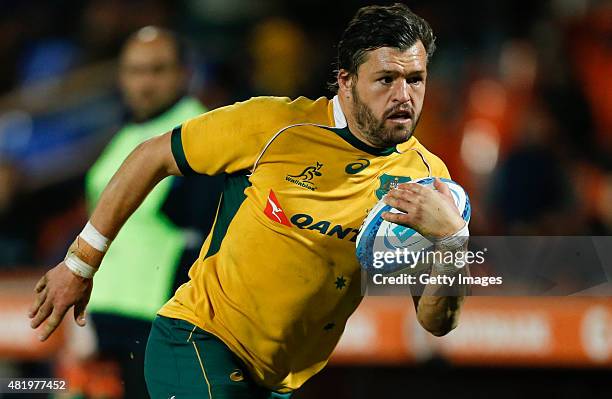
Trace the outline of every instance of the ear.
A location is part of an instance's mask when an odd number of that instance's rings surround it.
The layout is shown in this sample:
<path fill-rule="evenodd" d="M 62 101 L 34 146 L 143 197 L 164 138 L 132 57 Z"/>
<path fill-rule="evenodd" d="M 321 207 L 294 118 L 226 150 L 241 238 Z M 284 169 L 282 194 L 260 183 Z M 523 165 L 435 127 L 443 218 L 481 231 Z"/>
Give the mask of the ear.
<path fill-rule="evenodd" d="M 345 69 L 340 69 L 337 76 L 338 87 L 339 89 L 339 94 L 344 95 L 350 95 L 352 86 L 354 83 L 354 76 Z"/>

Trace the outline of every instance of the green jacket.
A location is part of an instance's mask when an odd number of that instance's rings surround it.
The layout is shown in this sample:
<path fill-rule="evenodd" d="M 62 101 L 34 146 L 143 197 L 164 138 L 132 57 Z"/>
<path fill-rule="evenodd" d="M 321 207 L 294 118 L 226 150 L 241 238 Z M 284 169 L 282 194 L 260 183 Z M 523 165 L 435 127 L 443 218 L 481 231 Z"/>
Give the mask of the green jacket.
<path fill-rule="evenodd" d="M 112 244 L 94 280 L 94 288 L 87 311 L 110 313 L 128 317 L 152 320 L 159 309 L 169 297 L 178 263 L 186 245 L 186 237 L 182 230 L 174 224 L 162 210 L 174 182 L 175 177 L 169 177 L 160 182 L 126 223 Z M 157 117 L 142 123 L 130 123 L 123 127 L 113 138 L 86 176 L 86 195 L 89 209 L 92 210 L 110 179 L 128 155 L 142 142 L 155 136 L 171 130 L 186 120 L 207 111 L 196 99 L 184 97 L 170 109 Z"/>

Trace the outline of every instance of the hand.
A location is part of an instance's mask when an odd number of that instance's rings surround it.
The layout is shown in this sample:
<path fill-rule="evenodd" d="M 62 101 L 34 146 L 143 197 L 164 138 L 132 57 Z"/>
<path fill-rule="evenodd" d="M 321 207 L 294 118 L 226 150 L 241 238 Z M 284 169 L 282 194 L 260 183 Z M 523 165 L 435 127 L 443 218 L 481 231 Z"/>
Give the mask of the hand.
<path fill-rule="evenodd" d="M 93 279 L 86 279 L 76 275 L 68 269 L 63 261 L 55 267 L 47 272 L 38 282 L 35 288 L 35 299 L 29 311 L 29 318 L 32 319 L 30 328 L 37 329 L 46 319 L 47 321 L 39 338 L 41 341 L 45 341 L 58 327 L 67 311 L 74 305 L 74 317 L 77 324 L 81 327 L 85 325 L 85 320 L 84 313 L 91 294 L 93 283 Z"/>
<path fill-rule="evenodd" d="M 437 238 L 447 237 L 457 232 L 466 224 L 461 217 L 453 199 L 451 192 L 447 185 L 436 178 L 433 184 L 437 191 L 425 186 L 415 183 L 400 184 L 397 189 L 390 190 L 384 199 L 385 203 L 403 212 L 402 214 L 386 212 L 381 216 L 387 221 L 415 229 L 422 235 L 426 237 Z"/>

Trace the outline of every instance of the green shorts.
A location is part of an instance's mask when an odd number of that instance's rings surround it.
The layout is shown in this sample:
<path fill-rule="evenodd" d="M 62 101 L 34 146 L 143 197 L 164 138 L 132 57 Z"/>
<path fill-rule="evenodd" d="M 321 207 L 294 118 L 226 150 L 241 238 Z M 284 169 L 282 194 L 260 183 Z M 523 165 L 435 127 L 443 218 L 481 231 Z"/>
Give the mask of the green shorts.
<path fill-rule="evenodd" d="M 227 346 L 215 336 L 183 320 L 157 316 L 153 322 L 146 349 L 145 360 L 145 378 L 151 399 L 240 399 L 289 398 L 291 394 L 281 394 L 259 386 L 251 379 L 243 362 L 235 356 Z"/>

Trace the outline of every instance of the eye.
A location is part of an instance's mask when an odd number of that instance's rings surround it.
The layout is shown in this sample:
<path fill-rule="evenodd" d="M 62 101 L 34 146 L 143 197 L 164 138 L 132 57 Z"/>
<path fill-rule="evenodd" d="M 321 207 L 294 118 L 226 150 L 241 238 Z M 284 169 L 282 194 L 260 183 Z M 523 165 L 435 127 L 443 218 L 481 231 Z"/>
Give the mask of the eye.
<path fill-rule="evenodd" d="M 422 83 L 423 81 L 423 77 L 419 76 L 414 76 L 407 79 L 407 83 L 413 85 L 418 85 Z"/>
<path fill-rule="evenodd" d="M 378 81 L 384 85 L 389 85 L 393 82 L 393 78 L 390 76 L 384 76 L 378 79 Z"/>

